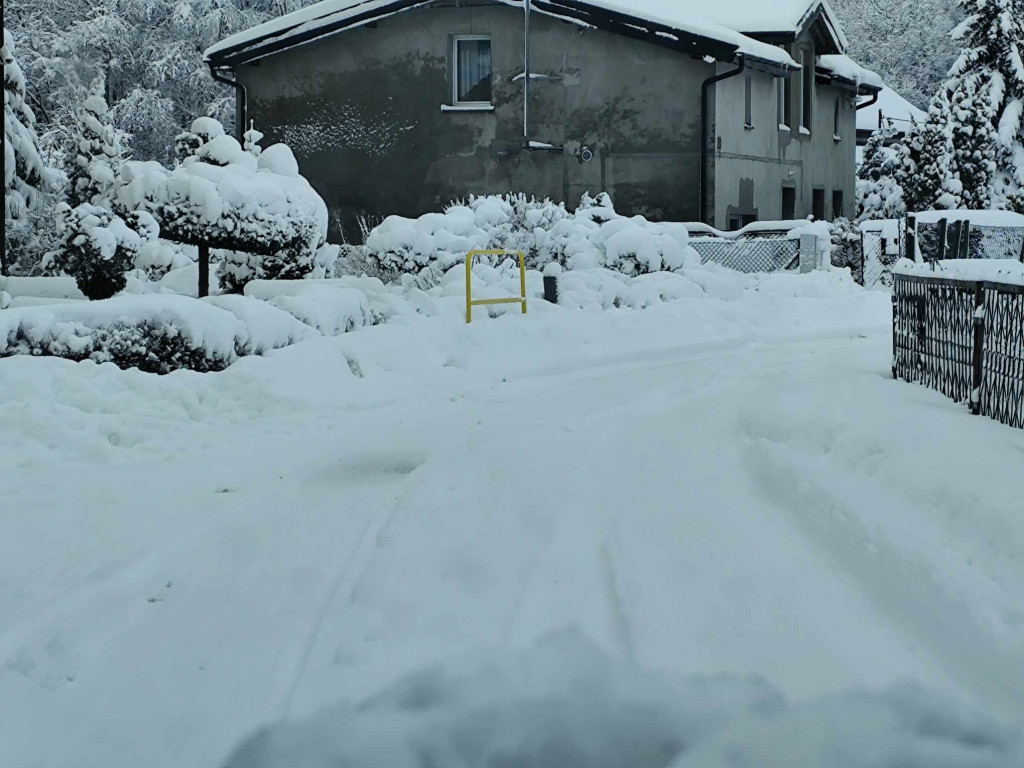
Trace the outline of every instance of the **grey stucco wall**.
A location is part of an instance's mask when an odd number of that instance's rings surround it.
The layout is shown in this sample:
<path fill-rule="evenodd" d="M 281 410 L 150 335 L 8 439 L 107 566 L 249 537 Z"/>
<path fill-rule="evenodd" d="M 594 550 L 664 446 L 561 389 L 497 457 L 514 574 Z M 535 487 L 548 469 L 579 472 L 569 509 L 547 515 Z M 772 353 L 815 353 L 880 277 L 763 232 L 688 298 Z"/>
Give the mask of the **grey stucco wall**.
<path fill-rule="evenodd" d="M 824 189 L 826 218 L 832 220 L 832 195 L 835 190 L 842 191 L 847 216 L 854 206 L 856 126 L 855 110 L 850 102 L 854 95 L 852 90 L 820 83 L 816 84 L 810 136 L 800 134 L 798 110 L 794 109 L 793 125 L 789 131 L 779 130 L 778 91 L 782 82 L 765 73 L 752 71 L 752 130 L 744 127 L 745 104 L 744 77 L 740 76 L 724 81 L 717 86 L 714 109 L 717 140 L 714 155 L 714 224 L 727 229 L 730 210 L 742 210 L 750 204 L 750 190 L 759 221 L 782 219 L 782 186 L 791 184 L 795 189 L 795 216 L 802 219 L 812 213 L 813 189 Z M 834 106 L 838 98 L 840 104 L 838 142 L 834 138 Z M 720 64 L 721 71 L 731 68 Z"/>
<path fill-rule="evenodd" d="M 657 219 L 686 221 L 698 218 L 699 112 L 701 80 L 713 73 L 713 66 L 663 47 L 533 14 L 531 37 L 533 72 L 563 74 L 564 82 L 534 82 L 531 95 L 532 139 L 557 145 L 573 141 L 593 147 L 595 158 L 587 164 L 561 153 L 507 151 L 522 142 L 522 83 L 509 81 L 524 68 L 522 11 L 503 5 L 415 9 L 386 18 L 373 27 L 357 28 L 239 67 L 237 75 L 248 89 L 250 116 L 267 135 L 264 142 L 285 141 L 294 149 L 302 171 L 328 203 L 332 219 L 331 239 L 359 237 L 355 221 L 360 213 L 418 215 L 465 195 L 514 191 L 563 200 L 573 207 L 583 192 L 610 191 L 619 211 Z M 450 36 L 481 33 L 492 37 L 493 112 L 442 112 L 441 105 L 450 103 Z"/>

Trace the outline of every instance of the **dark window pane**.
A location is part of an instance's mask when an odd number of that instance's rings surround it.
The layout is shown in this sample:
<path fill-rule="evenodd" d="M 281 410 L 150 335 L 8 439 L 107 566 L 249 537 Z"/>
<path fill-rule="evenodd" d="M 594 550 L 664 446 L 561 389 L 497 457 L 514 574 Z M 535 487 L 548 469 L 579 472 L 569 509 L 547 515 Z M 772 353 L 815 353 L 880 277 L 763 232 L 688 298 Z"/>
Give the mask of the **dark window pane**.
<path fill-rule="evenodd" d="M 752 126 L 752 76 L 748 72 L 745 77 L 745 126 Z"/>
<path fill-rule="evenodd" d="M 842 190 L 834 190 L 832 196 L 832 210 L 833 218 L 841 218 L 844 214 L 843 207 L 844 209 L 844 195 Z"/>
<path fill-rule="evenodd" d="M 458 40 L 457 45 L 457 102 L 481 102 L 490 103 L 492 96 L 491 69 L 491 40 Z"/>

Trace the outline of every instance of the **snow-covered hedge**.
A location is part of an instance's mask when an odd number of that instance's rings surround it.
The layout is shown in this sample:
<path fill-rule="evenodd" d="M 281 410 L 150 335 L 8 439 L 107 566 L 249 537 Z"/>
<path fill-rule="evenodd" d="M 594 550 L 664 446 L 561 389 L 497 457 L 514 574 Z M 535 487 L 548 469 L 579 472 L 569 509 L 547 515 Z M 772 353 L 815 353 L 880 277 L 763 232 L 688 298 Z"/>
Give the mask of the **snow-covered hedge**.
<path fill-rule="evenodd" d="M 415 220 L 393 215 L 371 231 L 366 243 L 370 256 L 385 272 L 419 274 L 427 285 L 434 284 L 450 267 L 464 260 L 469 250 L 502 249 L 523 251 L 529 268 L 539 268 L 552 261 L 570 269 L 605 267 L 630 275 L 681 269 L 686 263 L 699 264 L 699 256 L 689 247 L 687 230 L 683 224 L 649 222 L 643 216 L 625 217 L 616 213 L 608 196 L 603 194 L 594 199 L 585 194 L 576 213 L 569 213 L 562 204 L 529 199 L 521 195 L 471 197 L 467 203 L 450 205 L 443 213 L 428 213 Z"/>
<path fill-rule="evenodd" d="M 0 358 L 16 355 L 53 356 L 78 361 L 111 362 L 122 368 L 136 368 L 145 372 L 162 374 L 181 369 L 203 372 L 222 370 L 240 356 L 261 353 L 318 335 L 316 331 L 269 304 L 239 296 L 217 297 L 202 301 L 180 296 L 150 296 L 121 296 L 103 301 L 53 305 L 6 310 L 0 317 Z"/>

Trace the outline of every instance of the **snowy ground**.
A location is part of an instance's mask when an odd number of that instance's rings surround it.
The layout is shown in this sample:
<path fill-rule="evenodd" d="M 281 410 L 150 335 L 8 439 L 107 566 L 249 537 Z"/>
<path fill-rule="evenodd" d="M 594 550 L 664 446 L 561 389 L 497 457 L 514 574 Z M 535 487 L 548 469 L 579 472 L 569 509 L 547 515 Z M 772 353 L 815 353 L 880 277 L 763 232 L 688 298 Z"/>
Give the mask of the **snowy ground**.
<path fill-rule="evenodd" d="M 409 319 L 242 360 L 222 374 L 153 376 L 52 359 L 0 360 L 0 762 L 16 767 L 218 766 L 253 728 L 371 696 L 402 674 L 438 660 L 455 664 L 477 649 L 528 649 L 549 633 L 572 626 L 611 659 L 680 675 L 761 674 L 793 702 L 855 688 L 879 689 L 913 679 L 1012 724 L 1024 721 L 1024 433 L 975 417 L 938 394 L 889 380 L 889 295 L 849 288 L 796 297 L 766 287 L 740 301 L 683 299 L 641 311 L 540 313 L 461 324 L 454 318 Z M 1019 765 L 997 759 L 921 765 Z"/>

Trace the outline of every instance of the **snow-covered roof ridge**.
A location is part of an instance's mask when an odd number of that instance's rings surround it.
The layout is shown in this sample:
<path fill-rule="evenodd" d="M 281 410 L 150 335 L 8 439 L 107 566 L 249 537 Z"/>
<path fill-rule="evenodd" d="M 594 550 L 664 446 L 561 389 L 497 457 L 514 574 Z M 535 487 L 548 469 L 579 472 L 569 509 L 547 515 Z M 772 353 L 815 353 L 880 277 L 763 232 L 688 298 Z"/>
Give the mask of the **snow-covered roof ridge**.
<path fill-rule="evenodd" d="M 795 69 L 800 66 L 780 47 L 744 34 L 740 27 L 746 28 L 751 9 L 782 8 L 785 21 L 769 25 L 771 32 L 798 32 L 805 20 L 820 12 L 827 13 L 829 26 L 843 39 L 834 16 L 824 0 L 724 0 L 724 6 L 710 8 L 693 0 L 532 0 L 536 13 L 597 27 L 607 14 L 629 17 L 634 27 L 649 31 L 653 39 L 682 41 L 680 36 L 698 37 L 731 49 L 732 56 L 741 55 L 785 69 Z M 431 0 L 323 0 L 317 3 L 235 34 L 213 45 L 204 52 L 204 61 L 228 67 L 300 45 L 305 42 L 368 23 L 413 8 L 427 5 Z M 501 3 L 520 7 L 523 0 L 495 0 Z M 767 24 L 769 16 L 761 13 L 754 16 Z"/>
<path fill-rule="evenodd" d="M 879 128 L 881 121 L 892 121 L 898 130 L 906 130 L 911 122 L 923 122 L 927 116 L 925 112 L 914 105 L 887 84 L 878 94 L 878 100 L 872 105 L 857 111 L 857 130 L 868 130 L 873 131 Z"/>

